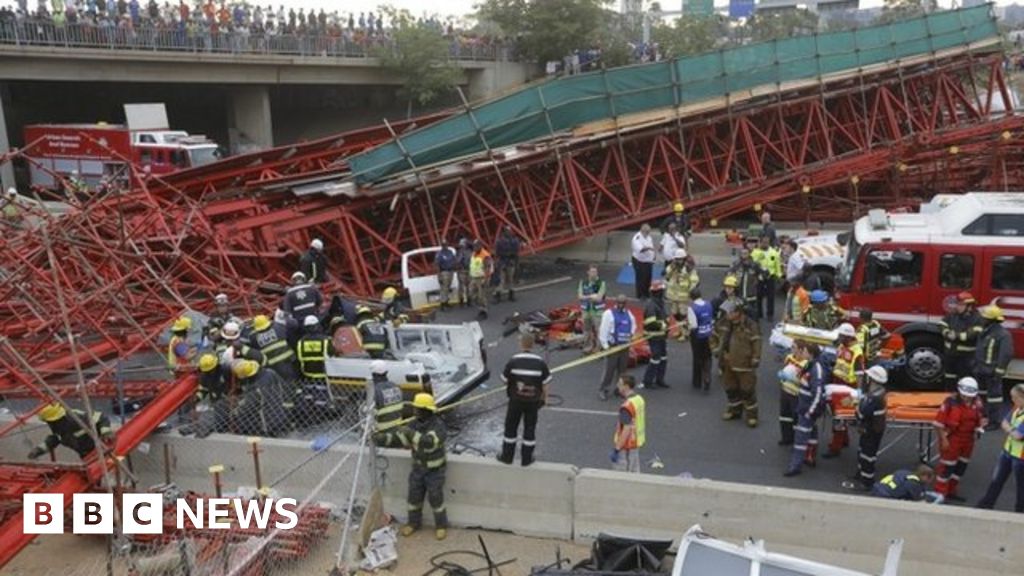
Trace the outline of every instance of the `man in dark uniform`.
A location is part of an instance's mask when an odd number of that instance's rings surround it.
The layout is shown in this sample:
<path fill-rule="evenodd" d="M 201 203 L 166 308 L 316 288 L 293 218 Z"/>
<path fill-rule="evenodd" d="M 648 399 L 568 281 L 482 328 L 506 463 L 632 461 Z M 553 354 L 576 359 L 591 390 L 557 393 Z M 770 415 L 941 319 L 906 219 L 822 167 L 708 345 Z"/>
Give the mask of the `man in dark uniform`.
<path fill-rule="evenodd" d="M 296 346 L 296 355 L 301 377 L 301 392 L 297 402 L 301 407 L 297 409 L 297 413 L 308 419 L 316 420 L 328 414 L 333 408 L 333 396 L 326 374 L 326 359 L 333 354 L 333 346 L 331 340 L 325 335 L 316 316 L 308 315 L 303 322 L 304 331 Z"/>
<path fill-rule="evenodd" d="M 817 421 L 823 412 L 825 404 L 825 387 L 829 373 L 822 361 L 820 348 L 817 344 L 798 341 L 794 345 L 794 354 L 796 361 L 804 363 L 805 367 L 799 379 L 799 388 L 796 412 L 797 421 L 794 427 L 795 435 L 790 462 L 783 476 L 790 477 L 799 475 L 804 464 L 814 467 L 818 441 Z"/>
<path fill-rule="evenodd" d="M 656 279 L 650 286 L 650 296 L 645 304 L 643 326 L 646 335 L 647 335 L 651 356 L 643 378 L 644 387 L 652 388 L 670 388 L 664 381 L 667 367 L 667 316 L 664 298 L 665 288 L 664 282 Z"/>
<path fill-rule="evenodd" d="M 292 285 L 285 294 L 281 308 L 292 315 L 296 319 L 303 319 L 310 315 L 318 316 L 322 302 L 322 296 L 316 285 L 308 283 L 306 275 L 302 272 L 295 272 L 291 277 Z"/>
<path fill-rule="evenodd" d="M 237 418 L 243 433 L 264 435 L 270 437 L 277 437 L 287 432 L 289 420 L 283 401 L 284 383 L 276 372 L 263 368 L 256 360 L 238 359 L 232 363 L 232 372 L 242 392 L 242 397 L 236 406 L 238 411 Z"/>
<path fill-rule="evenodd" d="M 408 521 L 401 529 L 402 536 L 410 536 L 422 526 L 422 510 L 424 498 L 428 498 L 434 513 L 436 540 L 446 539 L 448 522 L 444 501 L 444 489 L 446 470 L 446 428 L 441 417 L 436 414 L 437 409 L 432 394 L 420 393 L 414 397 L 415 420 L 407 426 L 398 426 L 394 430 L 380 435 L 379 444 L 385 447 L 406 448 L 412 450 L 412 465 L 408 480 Z"/>
<path fill-rule="evenodd" d="M 520 245 L 519 239 L 514 236 L 511 227 L 506 226 L 502 230 L 495 247 L 497 259 L 497 267 L 500 278 L 500 286 L 495 295 L 496 301 L 500 302 L 503 290 L 508 292 L 509 301 L 515 301 L 514 287 L 519 259 Z"/>
<path fill-rule="evenodd" d="M 979 393 L 985 400 L 988 425 L 985 429 L 996 430 L 1002 420 L 1003 402 L 1009 403 L 1009 387 L 1005 387 L 1003 382 L 1008 366 L 1014 355 L 1013 338 L 1003 325 L 1004 317 L 1002 310 L 996 305 L 992 304 L 982 308 L 980 312 L 982 320 L 982 331 L 978 339 L 974 359 L 974 376 L 979 386 Z"/>
<path fill-rule="evenodd" d="M 509 401 L 506 413 L 502 453 L 498 456 L 498 460 L 509 465 L 514 461 L 520 420 L 523 422 L 521 461 L 522 466 L 528 466 L 533 463 L 536 443 L 535 434 L 539 409 L 546 403 L 551 375 L 549 368 L 543 358 L 533 353 L 534 339 L 532 335 L 523 333 L 520 337 L 520 352 L 512 357 L 503 370 L 502 379 L 505 384 Z"/>
<path fill-rule="evenodd" d="M 366 306 L 360 306 L 357 310 L 357 319 L 356 328 L 358 332 L 363 350 L 372 358 L 377 359 L 384 358 L 389 344 L 387 333 L 383 324 L 377 316 Z"/>
<path fill-rule="evenodd" d="M 205 400 L 214 409 L 200 414 L 199 422 L 196 429 L 196 437 L 203 438 L 214 432 L 223 433 L 229 431 L 230 417 L 230 407 L 228 397 L 227 380 L 225 376 L 225 370 L 221 365 L 217 356 L 211 353 L 207 353 L 200 356 L 198 361 L 199 381 L 197 395 L 200 400 Z"/>
<path fill-rule="evenodd" d="M 962 292 L 956 296 L 948 313 L 940 323 L 944 342 L 944 383 L 947 390 L 952 390 L 961 378 L 972 375 L 973 363 L 976 345 L 982 331 L 982 319 L 975 308 L 975 298 L 968 292 Z"/>
<path fill-rule="evenodd" d="M 304 274 L 308 281 L 314 284 L 320 284 L 326 281 L 326 259 L 323 251 L 324 247 L 322 240 L 315 239 L 311 241 L 309 250 L 303 254 L 300 260 L 300 269 Z"/>
<path fill-rule="evenodd" d="M 374 360 L 371 364 L 371 381 L 373 390 L 376 426 L 374 439 L 378 442 L 383 439 L 382 434 L 391 431 L 400 425 L 404 404 L 401 388 L 388 378 L 387 365 L 383 360 Z"/>
<path fill-rule="evenodd" d="M 871 491 L 872 495 L 884 498 L 900 500 L 917 501 L 924 500 L 930 496 L 928 487 L 934 479 L 934 472 L 928 465 L 921 465 L 912 473 L 906 470 L 899 470 L 883 478 L 875 483 Z M 937 496 L 931 496 L 932 500 Z"/>
<path fill-rule="evenodd" d="M 253 330 L 248 339 L 248 345 L 260 352 L 265 359 L 265 366 L 276 372 L 285 382 L 293 382 L 297 377 L 294 347 L 296 342 L 290 342 L 285 325 L 272 323 L 266 315 L 258 315 L 253 320 Z"/>
<path fill-rule="evenodd" d="M 54 403 L 46 406 L 39 412 L 39 418 L 48 425 L 50 432 L 39 446 L 32 449 L 29 453 L 28 458 L 34 460 L 62 445 L 71 449 L 84 459 L 96 448 L 92 435 L 80 426 L 78 422 L 70 416 L 62 405 Z M 113 438 L 109 420 L 100 411 L 92 411 L 92 423 L 99 438 L 105 442 Z M 90 423 L 89 415 L 83 411 L 75 409 L 72 413 L 83 423 Z"/>
<path fill-rule="evenodd" d="M 758 407 L 756 382 L 761 353 L 761 336 L 759 326 L 734 301 L 727 301 L 722 306 L 723 316 L 716 322 L 710 340 L 710 347 L 714 355 L 719 361 L 719 370 L 727 398 L 727 406 L 722 415 L 722 420 L 732 420 L 743 416 L 748 426 L 754 429 L 758 424 Z"/>
<path fill-rule="evenodd" d="M 875 473 L 878 453 L 886 429 L 887 397 L 886 385 L 888 381 L 888 372 L 882 366 L 874 366 L 866 370 L 865 374 L 868 387 L 859 400 L 856 411 L 857 424 L 860 434 L 858 457 L 858 482 L 864 491 L 870 491 L 875 482 Z"/>

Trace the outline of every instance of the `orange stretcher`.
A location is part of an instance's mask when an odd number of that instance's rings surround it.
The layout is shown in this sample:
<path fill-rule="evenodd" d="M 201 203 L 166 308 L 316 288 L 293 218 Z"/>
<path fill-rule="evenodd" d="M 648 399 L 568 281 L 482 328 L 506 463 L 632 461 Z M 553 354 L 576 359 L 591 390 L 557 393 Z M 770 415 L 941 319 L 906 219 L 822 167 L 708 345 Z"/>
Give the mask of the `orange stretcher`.
<path fill-rule="evenodd" d="M 932 459 L 933 434 L 934 430 L 933 423 L 941 403 L 951 394 L 943 392 L 889 392 L 887 396 L 887 428 L 900 430 L 898 435 L 878 450 L 880 454 L 900 441 L 911 432 L 917 432 L 917 446 L 919 457 L 923 463 L 930 463 Z M 831 403 L 833 419 L 851 423 L 856 420 L 855 406 L 842 406 L 837 403 Z"/>

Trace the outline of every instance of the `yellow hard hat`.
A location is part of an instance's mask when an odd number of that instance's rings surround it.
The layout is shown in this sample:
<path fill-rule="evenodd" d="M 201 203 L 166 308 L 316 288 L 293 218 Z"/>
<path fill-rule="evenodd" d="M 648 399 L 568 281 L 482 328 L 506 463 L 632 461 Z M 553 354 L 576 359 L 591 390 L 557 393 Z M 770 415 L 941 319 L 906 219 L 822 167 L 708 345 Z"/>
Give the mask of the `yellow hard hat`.
<path fill-rule="evenodd" d="M 54 422 L 59 420 L 66 415 L 66 411 L 60 404 L 52 403 L 44 407 L 39 413 L 39 418 L 45 422 Z"/>
<path fill-rule="evenodd" d="M 398 291 L 392 287 L 388 287 L 383 291 L 382 296 L 382 300 L 387 301 L 392 301 L 398 295 Z"/>
<path fill-rule="evenodd" d="M 192 325 L 192 322 L 190 318 L 185 316 L 181 316 L 175 320 L 172 326 L 172 331 L 175 332 L 186 331 L 190 329 Z"/>
<path fill-rule="evenodd" d="M 357 316 L 360 315 L 372 314 L 372 310 L 368 307 L 364 305 L 361 305 L 357 307 L 356 312 Z"/>
<path fill-rule="evenodd" d="M 432 412 L 436 412 L 436 405 L 433 396 L 428 393 L 422 392 L 416 394 L 413 401 L 413 406 L 416 408 L 421 408 Z"/>
<path fill-rule="evenodd" d="M 994 304 L 990 304 L 981 308 L 980 315 L 984 318 L 989 320 L 1000 321 L 1000 322 L 1004 320 L 1003 312 L 1000 307 Z"/>
<path fill-rule="evenodd" d="M 199 358 L 198 366 L 200 371 L 206 373 L 213 371 L 217 367 L 218 363 L 217 357 L 213 354 L 206 353 Z"/>
<path fill-rule="evenodd" d="M 730 274 L 725 276 L 723 283 L 724 286 L 729 287 L 738 287 L 739 283 L 737 277 L 734 275 Z"/>
<path fill-rule="evenodd" d="M 683 212 L 684 210 L 684 204 L 680 202 L 678 202 L 674 204 L 673 208 L 674 212 Z"/>
<path fill-rule="evenodd" d="M 259 369 L 259 363 L 255 361 L 240 359 L 233 362 L 231 366 L 232 372 L 236 378 L 249 378 L 255 375 Z"/>
<path fill-rule="evenodd" d="M 256 331 L 262 331 L 270 327 L 271 323 L 267 315 L 257 315 L 253 320 L 253 326 Z"/>

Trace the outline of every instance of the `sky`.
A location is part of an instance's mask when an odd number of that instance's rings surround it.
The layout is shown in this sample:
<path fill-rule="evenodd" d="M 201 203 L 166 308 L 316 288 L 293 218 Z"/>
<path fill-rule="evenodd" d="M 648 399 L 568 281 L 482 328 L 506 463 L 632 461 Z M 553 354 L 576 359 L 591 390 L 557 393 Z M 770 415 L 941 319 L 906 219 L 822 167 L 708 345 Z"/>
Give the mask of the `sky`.
<path fill-rule="evenodd" d="M 327 11 L 337 10 L 339 13 L 372 11 L 376 13 L 380 5 L 389 4 L 397 8 L 409 10 L 415 17 L 425 14 L 425 6 L 429 7 L 426 12 L 446 16 L 465 16 L 474 12 L 474 6 L 481 0 L 431 0 L 427 2 L 420 0 L 390 0 L 386 1 L 376 0 L 248 0 L 252 3 L 271 3 L 275 6 L 282 5 L 295 8 L 306 7 L 323 8 Z M 882 0 L 861 0 L 861 8 L 868 8 L 882 5 Z M 662 7 L 667 10 L 677 4 L 681 7 L 683 0 L 661 0 Z M 953 0 L 938 0 L 939 7 L 949 7 Z M 715 0 L 716 6 L 728 6 L 728 0 Z M 997 4 L 1012 4 L 1014 0 L 997 0 Z M 617 9 L 620 4 L 619 0 L 613 0 L 613 6 Z M 645 6 L 651 3 L 645 0 Z"/>

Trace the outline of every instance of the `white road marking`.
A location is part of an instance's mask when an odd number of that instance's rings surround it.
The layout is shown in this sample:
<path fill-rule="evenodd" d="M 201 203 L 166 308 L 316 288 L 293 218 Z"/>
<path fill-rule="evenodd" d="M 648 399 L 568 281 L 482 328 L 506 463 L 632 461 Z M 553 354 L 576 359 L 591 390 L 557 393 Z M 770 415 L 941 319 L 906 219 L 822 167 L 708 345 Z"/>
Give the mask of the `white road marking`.
<path fill-rule="evenodd" d="M 606 416 L 617 416 L 618 412 L 582 409 L 559 407 L 550 407 L 545 409 L 546 411 L 550 411 L 571 413 Z"/>

